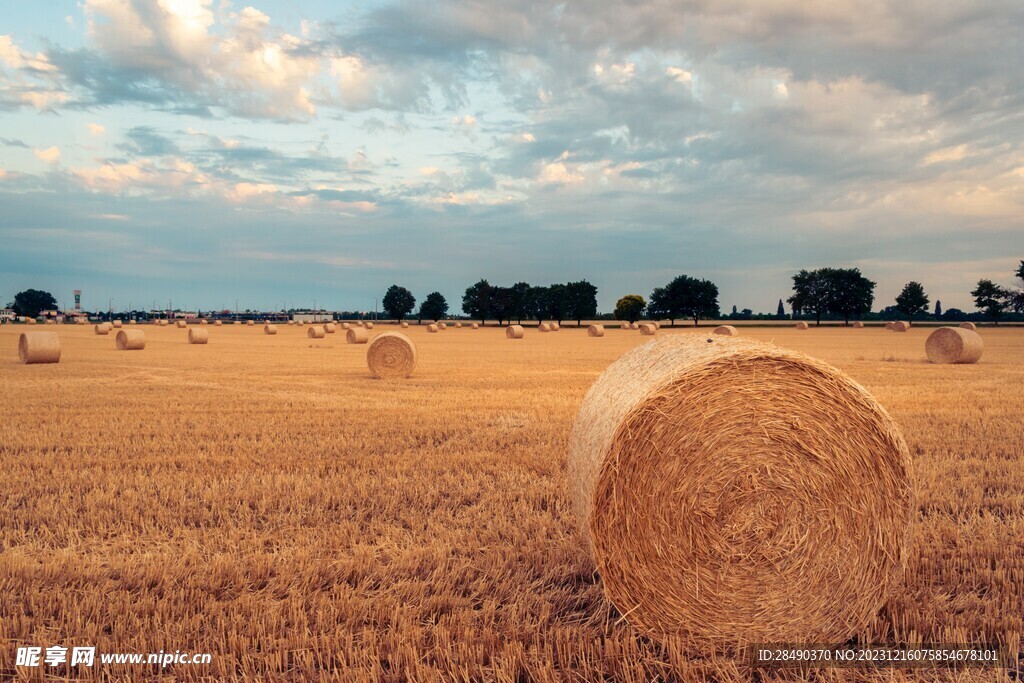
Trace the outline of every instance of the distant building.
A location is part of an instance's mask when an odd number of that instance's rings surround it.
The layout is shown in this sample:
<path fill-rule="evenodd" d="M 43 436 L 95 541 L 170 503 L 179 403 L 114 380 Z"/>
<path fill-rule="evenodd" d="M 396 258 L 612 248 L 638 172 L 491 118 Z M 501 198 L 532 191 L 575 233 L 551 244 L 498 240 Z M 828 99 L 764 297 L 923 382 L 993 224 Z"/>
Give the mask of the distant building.
<path fill-rule="evenodd" d="M 9 308 L 0 309 L 0 321 L 8 322 L 12 322 L 16 319 L 16 314 L 14 310 Z"/>
<path fill-rule="evenodd" d="M 296 313 L 292 314 L 292 319 L 297 322 L 305 322 L 309 323 L 324 322 L 328 322 L 333 320 L 333 314 L 320 312 L 321 313 Z"/>

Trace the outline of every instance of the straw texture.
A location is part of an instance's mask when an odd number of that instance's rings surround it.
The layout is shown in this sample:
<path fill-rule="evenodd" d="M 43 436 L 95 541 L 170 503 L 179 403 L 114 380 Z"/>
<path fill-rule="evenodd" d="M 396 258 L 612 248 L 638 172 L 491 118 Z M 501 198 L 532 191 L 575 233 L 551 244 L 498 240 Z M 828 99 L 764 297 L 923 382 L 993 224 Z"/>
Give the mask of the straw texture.
<path fill-rule="evenodd" d="M 937 364 L 971 364 L 976 363 L 981 359 L 984 348 L 982 337 L 975 331 L 958 327 L 943 327 L 932 332 L 926 341 L 926 354 L 931 362 Z"/>
<path fill-rule="evenodd" d="M 346 340 L 348 344 L 363 344 L 367 343 L 369 336 L 368 331 L 364 328 L 357 328 L 353 327 L 346 332 Z"/>
<path fill-rule="evenodd" d="M 144 350 L 146 341 L 144 333 L 140 330 L 128 330 L 122 329 L 117 333 L 116 340 L 116 348 L 123 351 L 130 350 Z"/>
<path fill-rule="evenodd" d="M 264 334 L 269 335 L 277 335 L 277 329 L 276 325 L 272 324 L 265 324 L 263 327 Z"/>
<path fill-rule="evenodd" d="M 506 337 L 512 339 L 522 339 L 524 336 L 524 328 L 520 325 L 511 325 L 505 328 Z"/>
<path fill-rule="evenodd" d="M 599 324 L 593 324 L 588 327 L 588 336 L 593 337 L 603 337 L 605 333 L 605 329 L 603 325 Z"/>
<path fill-rule="evenodd" d="M 188 331 L 188 344 L 207 344 L 209 340 L 209 334 L 208 330 L 194 327 Z"/>
<path fill-rule="evenodd" d="M 959 325 L 960 329 L 961 328 L 973 331 L 977 330 L 975 323 L 971 322 L 964 322 Z"/>
<path fill-rule="evenodd" d="M 802 330 L 808 330 L 809 326 L 807 322 L 805 321 L 800 321 L 795 324 L 795 329 Z"/>
<path fill-rule="evenodd" d="M 715 328 L 713 334 L 717 335 L 730 336 L 739 336 L 739 333 L 735 326 L 728 325 L 723 325 Z"/>
<path fill-rule="evenodd" d="M 20 334 L 18 347 L 19 361 L 23 364 L 37 364 L 58 363 L 61 356 L 61 349 L 58 334 L 54 332 L 26 332 Z"/>
<path fill-rule="evenodd" d="M 675 639 L 694 653 L 734 653 L 747 644 L 760 642 L 837 643 L 849 639 L 877 613 L 902 577 L 913 505 L 910 455 L 895 423 L 865 390 L 836 369 L 810 357 L 746 338 L 669 335 L 627 352 L 599 377 L 584 399 L 570 437 L 568 471 L 573 504 L 607 596 L 627 622 L 654 639 Z"/>
<path fill-rule="evenodd" d="M 639 330 L 641 335 L 646 336 L 651 336 L 655 335 L 658 329 L 655 324 L 651 323 L 644 323 L 639 325 Z"/>
<path fill-rule="evenodd" d="M 317 339 L 324 338 L 325 334 L 324 328 L 320 326 L 311 326 L 307 331 L 308 338 Z"/>
<path fill-rule="evenodd" d="M 375 337 L 367 350 L 367 363 L 372 375 L 376 378 L 385 379 L 405 378 L 411 376 L 417 361 L 417 354 L 415 344 L 406 336 L 397 332 L 386 332 Z"/>

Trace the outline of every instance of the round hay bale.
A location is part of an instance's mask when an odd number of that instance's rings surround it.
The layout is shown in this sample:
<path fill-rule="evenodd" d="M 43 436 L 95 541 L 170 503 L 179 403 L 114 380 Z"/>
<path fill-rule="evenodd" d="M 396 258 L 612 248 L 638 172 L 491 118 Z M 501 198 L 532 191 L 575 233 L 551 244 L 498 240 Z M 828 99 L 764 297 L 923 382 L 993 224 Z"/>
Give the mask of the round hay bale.
<path fill-rule="evenodd" d="M 549 332 L 551 328 L 549 323 L 540 323 L 538 326 L 538 331 L 544 333 Z"/>
<path fill-rule="evenodd" d="M 121 320 L 115 320 L 111 322 L 113 329 L 120 329 L 124 326 Z"/>
<path fill-rule="evenodd" d="M 346 334 L 346 341 L 350 344 L 366 344 L 369 338 L 368 331 L 364 328 L 350 328 Z"/>
<path fill-rule="evenodd" d="M 471 329 L 475 329 L 473 330 L 479 329 L 480 326 L 479 323 L 472 323 L 471 325 Z"/>
<path fill-rule="evenodd" d="M 973 331 L 976 331 L 977 328 L 974 322 L 964 322 L 959 325 L 960 328 Z"/>
<path fill-rule="evenodd" d="M 222 322 L 221 320 L 217 320 L 214 322 L 214 326 L 218 327 L 222 326 Z"/>
<path fill-rule="evenodd" d="M 897 332 L 907 332 L 910 328 L 910 323 L 905 321 L 898 321 L 893 323 L 892 331 Z"/>
<path fill-rule="evenodd" d="M 263 327 L 264 334 L 269 335 L 277 335 L 277 326 L 273 324 L 265 324 Z"/>
<path fill-rule="evenodd" d="M 37 321 L 33 318 L 29 318 L 27 319 L 26 320 L 26 324 L 31 325 L 36 325 Z"/>
<path fill-rule="evenodd" d="M 373 329 L 374 325 L 372 322 L 367 322 L 365 325 L 365 329 L 369 329 L 367 330 Z"/>
<path fill-rule="evenodd" d="M 505 328 L 506 337 L 510 339 L 522 339 L 525 332 L 523 326 L 519 325 L 511 325 Z"/>
<path fill-rule="evenodd" d="M 308 338 L 315 339 L 319 339 L 324 338 L 325 334 L 324 328 L 320 326 L 312 326 L 308 328 L 307 334 Z"/>
<path fill-rule="evenodd" d="M 864 328 L 864 323 L 861 321 L 855 321 L 852 323 L 852 327 L 857 329 Z"/>
<path fill-rule="evenodd" d="M 176 321 L 176 326 L 179 328 L 183 329 L 187 327 L 187 322 L 184 320 L 180 320 Z"/>
<path fill-rule="evenodd" d="M 409 323 L 404 321 L 403 320 L 400 324 L 400 326 L 402 329 L 406 329 L 409 327 Z"/>
<path fill-rule="evenodd" d="M 386 332 L 376 336 L 370 344 L 367 351 L 367 363 L 371 373 L 376 378 L 385 379 L 406 378 L 411 376 L 417 361 L 417 354 L 415 345 L 409 338 L 399 332 Z"/>
<path fill-rule="evenodd" d="M 631 330 L 638 330 L 639 326 L 638 322 L 634 322 L 630 323 L 629 328 Z"/>
<path fill-rule="evenodd" d="M 333 323 L 326 323 L 323 327 L 325 333 L 330 334 L 334 334 L 336 331 L 336 325 Z"/>
<path fill-rule="evenodd" d="M 125 351 L 130 350 L 143 350 L 145 347 L 145 334 L 140 330 L 122 330 L 117 333 L 116 340 L 116 346 L 117 350 Z"/>
<path fill-rule="evenodd" d="M 128 322 L 129 325 L 133 325 L 137 324 L 137 321 L 133 319 L 129 321 Z"/>
<path fill-rule="evenodd" d="M 605 329 L 603 325 L 599 324 L 593 324 L 588 327 L 588 336 L 593 337 L 603 337 L 605 333 Z"/>
<path fill-rule="evenodd" d="M 871 620 L 902 579 L 909 526 L 914 509 L 910 454 L 896 424 L 864 389 L 836 369 L 808 356 L 742 337 L 709 339 L 695 335 L 670 335 L 633 349 L 610 366 L 588 391 L 571 432 L 568 471 L 573 503 L 607 597 L 627 622 L 654 639 L 675 639 L 691 651 L 734 653 L 747 644 L 767 642 L 836 643 L 849 639 Z"/>
<path fill-rule="evenodd" d="M 560 324 L 557 322 L 553 322 L 549 323 L 549 330 L 552 331 L 559 331 L 560 329 Z"/>
<path fill-rule="evenodd" d="M 59 363 L 61 352 L 59 337 L 56 332 L 26 332 L 20 334 L 18 347 L 19 361 L 23 364 L 40 364 Z"/>
<path fill-rule="evenodd" d="M 347 322 L 345 322 L 341 324 L 342 330 L 348 331 L 347 330 L 351 329 L 352 325 Z"/>
<path fill-rule="evenodd" d="M 799 321 L 794 325 L 795 329 L 800 330 L 808 330 L 809 328 L 809 324 L 805 321 Z"/>
<path fill-rule="evenodd" d="M 206 319 L 202 319 L 199 324 L 202 325 L 208 325 L 208 321 Z"/>
<path fill-rule="evenodd" d="M 885 323 L 885 329 L 891 331 L 893 328 L 895 323 L 894 323 L 890 321 Z"/>
<path fill-rule="evenodd" d="M 447 324 L 443 322 L 438 322 L 437 325 L 439 330 L 443 330 L 447 329 Z"/>
<path fill-rule="evenodd" d="M 57 323 L 52 319 L 47 318 L 47 319 L 44 320 L 44 324 L 51 325 L 53 325 Z"/>
<path fill-rule="evenodd" d="M 102 323 L 94 325 L 94 333 L 97 335 L 108 335 L 112 328 L 110 323 Z"/>
<path fill-rule="evenodd" d="M 654 326 L 656 330 L 660 330 L 661 326 L 661 325 L 660 321 L 653 321 L 649 324 L 655 325 Z"/>
<path fill-rule="evenodd" d="M 434 323 L 428 324 L 427 331 L 429 333 L 437 333 L 439 330 L 438 325 Z"/>
<path fill-rule="evenodd" d="M 256 323 L 252 320 L 248 320 L 246 323 L 247 326 L 254 326 L 255 324 Z"/>
<path fill-rule="evenodd" d="M 453 326 L 457 329 L 461 329 L 463 325 L 462 324 L 461 322 L 456 322 Z"/>
<path fill-rule="evenodd" d="M 984 346 L 981 336 L 975 331 L 958 327 L 942 327 L 932 332 L 926 342 L 926 353 L 930 362 L 937 364 L 970 364 L 977 363 L 982 357 Z"/>
<path fill-rule="evenodd" d="M 188 330 L 188 344 L 207 344 L 209 340 L 209 334 L 208 330 L 194 327 Z"/>
<path fill-rule="evenodd" d="M 739 332 L 734 326 L 728 325 L 722 325 L 715 328 L 713 334 L 717 335 L 730 336 L 739 336 Z"/>
<path fill-rule="evenodd" d="M 652 336 L 656 334 L 658 328 L 652 323 L 644 323 L 639 325 L 639 330 L 641 335 L 646 336 Z"/>

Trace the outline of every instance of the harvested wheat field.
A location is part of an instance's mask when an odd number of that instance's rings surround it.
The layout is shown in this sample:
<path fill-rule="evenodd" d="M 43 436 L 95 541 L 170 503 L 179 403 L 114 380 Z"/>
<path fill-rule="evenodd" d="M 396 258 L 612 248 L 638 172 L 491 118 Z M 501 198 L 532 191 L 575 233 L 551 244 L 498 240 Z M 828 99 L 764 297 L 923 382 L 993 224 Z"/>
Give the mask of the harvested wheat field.
<path fill-rule="evenodd" d="M 507 343 L 504 328 L 489 326 L 472 335 L 434 334 L 415 324 L 401 331 L 416 344 L 416 371 L 408 380 L 376 381 L 367 369 L 367 347 L 330 335 L 312 345 L 302 327 L 281 326 L 273 337 L 244 324 L 209 328 L 209 345 L 188 345 L 177 328 L 147 327 L 145 349 L 127 354 L 86 326 L 59 326 L 60 364 L 20 365 L 17 325 L 0 328 L 0 409 L 5 418 L 0 448 L 0 621 L 2 678 L 43 677 L 47 667 L 14 669 L 15 645 L 86 644 L 107 652 L 211 652 L 211 665 L 152 667 L 107 664 L 77 671 L 82 676 L 109 679 L 415 681 L 1010 681 L 1005 670 L 822 669 L 806 675 L 751 668 L 730 658 L 701 659 L 670 639 L 662 643 L 643 636 L 607 602 L 575 515 L 566 470 L 569 434 L 587 390 L 614 359 L 651 339 L 634 333 L 588 340 L 586 325 Z M 810 334 L 788 327 L 743 327 L 743 339 L 766 341 L 822 359 L 865 387 L 898 423 L 913 462 L 914 502 L 904 584 L 861 634 L 862 642 L 995 643 L 1019 649 L 1024 613 L 1024 329 L 981 329 L 985 354 L 976 365 L 928 363 L 924 343 L 932 329 L 914 326 L 903 334 L 823 326 Z M 654 339 L 681 334 L 712 338 L 711 328 L 662 328 Z M 381 323 L 368 336 L 398 329 Z"/>

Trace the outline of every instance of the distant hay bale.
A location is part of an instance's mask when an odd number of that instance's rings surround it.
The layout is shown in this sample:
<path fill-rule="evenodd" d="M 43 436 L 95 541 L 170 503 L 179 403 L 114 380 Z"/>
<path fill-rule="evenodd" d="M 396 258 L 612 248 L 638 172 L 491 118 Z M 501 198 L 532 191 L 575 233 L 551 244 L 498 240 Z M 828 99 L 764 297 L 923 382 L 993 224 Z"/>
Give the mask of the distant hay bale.
<path fill-rule="evenodd" d="M 128 322 L 129 325 L 133 325 L 137 324 L 137 320 L 133 319 L 129 321 Z"/>
<path fill-rule="evenodd" d="M 117 333 L 116 340 L 116 348 L 123 351 L 132 350 L 143 350 L 145 347 L 145 336 L 142 330 L 127 330 L 123 329 Z"/>
<path fill-rule="evenodd" d="M 404 321 L 403 320 L 400 324 L 400 326 L 402 329 L 406 329 L 409 327 L 409 323 Z"/>
<path fill-rule="evenodd" d="M 471 329 L 479 329 L 480 325 L 479 324 L 475 322 L 471 324 Z"/>
<path fill-rule="evenodd" d="M 549 322 L 549 327 L 550 331 L 559 331 L 560 329 L 560 324 L 557 322 L 551 322 L 550 324 Z"/>
<path fill-rule="evenodd" d="M 864 323 L 861 321 L 855 321 L 851 324 L 853 328 L 864 328 Z"/>
<path fill-rule="evenodd" d="M 895 324 L 895 323 L 890 321 L 885 323 L 885 329 L 892 331 Z"/>
<path fill-rule="evenodd" d="M 208 325 L 208 321 L 206 319 L 202 319 L 199 324 L 202 325 Z"/>
<path fill-rule="evenodd" d="M 365 328 L 369 330 L 374 328 L 374 323 L 370 322 L 366 322 L 365 327 Z"/>
<path fill-rule="evenodd" d="M 222 322 L 221 320 L 217 320 L 214 322 L 214 326 L 218 327 L 222 326 Z"/>
<path fill-rule="evenodd" d="M 61 349 L 58 334 L 54 332 L 26 332 L 20 334 L 18 347 L 19 361 L 23 364 L 40 364 L 59 363 L 61 355 Z"/>
<path fill-rule="evenodd" d="M 184 320 L 179 320 L 176 322 L 176 326 L 183 329 L 187 327 L 187 322 Z"/>
<path fill-rule="evenodd" d="M 964 322 L 959 325 L 959 327 L 967 330 L 976 331 L 976 327 L 975 323 L 971 322 Z"/>
<path fill-rule="evenodd" d="M 538 331 L 544 333 L 549 332 L 551 328 L 549 323 L 540 323 L 538 326 Z"/>
<path fill-rule="evenodd" d="M 809 324 L 805 321 L 799 321 L 794 325 L 795 329 L 800 330 L 808 330 L 809 328 Z"/>
<path fill-rule="evenodd" d="M 277 325 L 267 323 L 263 327 L 264 334 L 269 335 L 277 335 Z"/>
<path fill-rule="evenodd" d="M 443 330 L 447 329 L 447 324 L 443 322 L 439 322 L 438 324 L 437 322 L 438 329 L 443 331 Z"/>
<path fill-rule="evenodd" d="M 348 331 L 352 327 L 350 323 L 346 322 L 345 322 L 341 324 L 342 330 Z"/>
<path fill-rule="evenodd" d="M 346 340 L 348 344 L 363 344 L 367 343 L 369 336 L 368 331 L 364 328 L 350 328 L 346 334 Z"/>
<path fill-rule="evenodd" d="M 324 338 L 325 334 L 324 328 L 320 326 L 311 326 L 307 331 L 308 338 L 315 339 L 319 339 Z"/>
<path fill-rule="evenodd" d="M 926 342 L 926 354 L 931 362 L 937 364 L 970 364 L 977 363 L 982 357 L 984 346 L 982 338 L 976 331 L 960 327 L 942 327 L 931 333 Z"/>
<path fill-rule="evenodd" d="M 909 322 L 903 321 L 898 321 L 893 323 L 892 331 L 897 332 L 906 332 L 910 329 L 911 325 Z"/>
<path fill-rule="evenodd" d="M 208 330 L 194 327 L 188 330 L 188 344 L 207 344 L 209 340 L 209 334 Z"/>
<path fill-rule="evenodd" d="M 109 323 L 102 323 L 94 325 L 94 333 L 97 335 L 108 335 L 112 327 Z"/>
<path fill-rule="evenodd" d="M 656 330 L 660 330 L 661 326 L 661 322 L 659 321 L 653 321 L 649 324 L 653 324 Z"/>
<path fill-rule="evenodd" d="M 399 332 L 386 332 L 375 337 L 368 347 L 367 354 L 367 363 L 372 375 L 376 378 L 385 379 L 406 378 L 411 376 L 417 361 L 417 354 L 415 345 L 409 338 Z"/>
<path fill-rule="evenodd" d="M 360 328 L 365 327 L 365 322 L 361 320 L 357 323 Z"/>
<path fill-rule="evenodd" d="M 27 319 L 26 320 L 26 324 L 31 325 L 36 325 L 37 321 L 33 318 L 29 318 Z"/>
<path fill-rule="evenodd" d="M 523 326 L 519 325 L 510 325 L 505 329 L 506 337 L 510 339 L 522 339 L 524 336 L 524 330 Z"/>
<path fill-rule="evenodd" d="M 639 326 L 638 322 L 634 322 L 630 323 L 629 328 L 631 330 L 638 330 Z"/>
<path fill-rule="evenodd" d="M 461 329 L 463 325 L 462 324 L 461 322 L 455 322 L 454 327 L 457 329 Z"/>
<path fill-rule="evenodd" d="M 739 336 L 739 333 L 735 326 L 728 325 L 722 325 L 714 328 L 713 334 L 717 335 L 730 336 Z"/>
<path fill-rule="evenodd" d="M 246 323 L 247 326 L 254 326 L 255 324 L 256 323 L 252 320 L 248 320 Z"/>
<path fill-rule="evenodd" d="M 336 331 L 336 325 L 333 323 L 326 323 L 323 327 L 325 333 L 330 334 L 334 334 Z"/>
<path fill-rule="evenodd" d="M 52 319 L 49 319 L 49 318 L 44 320 L 44 323 L 48 325 L 53 325 L 57 323 Z"/>
<path fill-rule="evenodd" d="M 430 333 L 437 333 L 439 330 L 438 324 L 432 323 L 427 325 L 427 332 Z"/>
<path fill-rule="evenodd" d="M 588 336 L 593 337 L 603 337 L 605 333 L 605 329 L 603 325 L 599 324 L 593 324 L 588 327 Z"/>
<path fill-rule="evenodd" d="M 639 325 L 639 330 L 642 336 L 650 336 L 655 335 L 658 329 L 655 324 L 651 323 L 644 323 Z"/>
<path fill-rule="evenodd" d="M 910 455 L 896 424 L 865 390 L 839 371 L 811 357 L 745 338 L 669 335 L 631 350 L 608 368 L 587 392 L 570 435 L 568 470 L 572 502 L 606 595 L 626 621 L 648 637 L 676 642 L 689 651 L 734 653 L 746 645 L 765 642 L 838 643 L 862 632 L 902 581 L 910 523 L 914 510 Z"/>
<path fill-rule="evenodd" d="M 122 321 L 120 320 L 113 320 L 111 324 L 114 329 L 121 329 L 123 325 Z"/>

